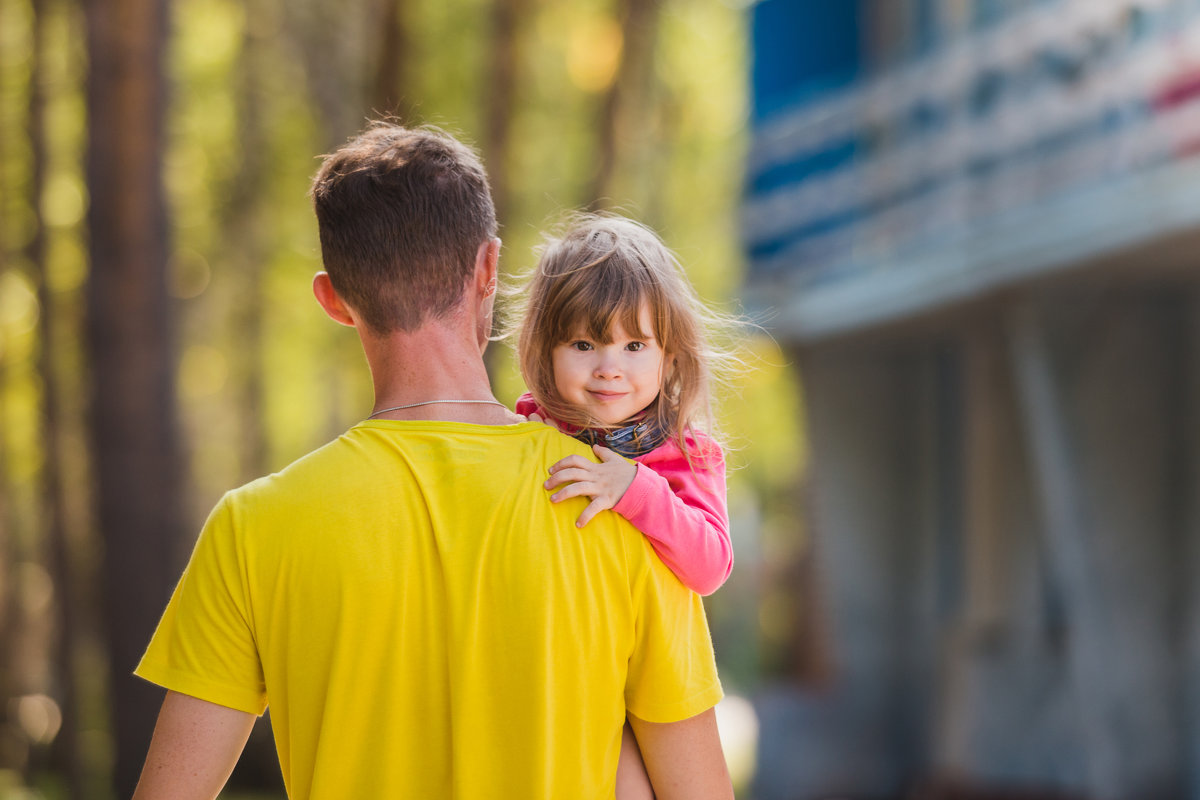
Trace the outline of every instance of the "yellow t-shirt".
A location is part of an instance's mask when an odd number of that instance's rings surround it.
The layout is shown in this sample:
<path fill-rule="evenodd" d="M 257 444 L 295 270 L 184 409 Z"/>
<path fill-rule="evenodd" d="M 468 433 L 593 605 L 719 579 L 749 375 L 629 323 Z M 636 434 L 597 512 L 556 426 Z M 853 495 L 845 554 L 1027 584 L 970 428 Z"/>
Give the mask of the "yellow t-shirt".
<path fill-rule="evenodd" d="M 625 710 L 655 723 L 685 719 L 711 707 L 722 697 L 702 604 L 654 555 L 645 537 L 613 513 L 601 514 L 581 531 L 573 526 L 587 499 L 551 504 L 542 485 L 548 466 L 569 453 L 588 453 L 588 448 L 537 423 L 494 427 L 442 422 L 367 421 L 282 471 L 227 494 L 213 511 L 136 674 L 172 690 L 259 715 L 270 702 L 273 730 L 288 794 L 293 799 L 389 797 L 434 798 L 611 798 Z"/>

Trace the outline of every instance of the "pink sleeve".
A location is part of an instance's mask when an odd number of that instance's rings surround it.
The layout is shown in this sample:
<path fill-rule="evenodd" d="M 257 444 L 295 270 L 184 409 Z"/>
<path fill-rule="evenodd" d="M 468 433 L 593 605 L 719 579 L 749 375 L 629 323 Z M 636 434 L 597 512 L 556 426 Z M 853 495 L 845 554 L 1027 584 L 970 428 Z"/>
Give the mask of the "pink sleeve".
<path fill-rule="evenodd" d="M 636 478 L 613 509 L 630 522 L 647 537 L 660 558 L 688 588 L 702 595 L 711 594 L 725 582 L 731 572 L 733 561 L 726 502 L 724 457 L 714 443 L 707 442 L 699 448 L 694 471 L 680 450 L 672 444 L 665 445 L 638 459 Z"/>

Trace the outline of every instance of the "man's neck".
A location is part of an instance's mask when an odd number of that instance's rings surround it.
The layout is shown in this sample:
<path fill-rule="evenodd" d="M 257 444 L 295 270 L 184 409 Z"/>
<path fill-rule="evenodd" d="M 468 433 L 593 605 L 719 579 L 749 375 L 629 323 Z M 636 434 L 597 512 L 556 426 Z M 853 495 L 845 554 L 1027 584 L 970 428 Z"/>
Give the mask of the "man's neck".
<path fill-rule="evenodd" d="M 372 374 L 375 392 L 375 403 L 371 415 L 376 419 L 428 420 L 453 421 L 489 425 L 511 424 L 522 420 L 495 401 L 479 347 L 472 338 L 457 328 L 452 321 L 442 324 L 429 322 L 412 332 L 397 332 L 381 336 L 363 335 L 363 345 Z"/>

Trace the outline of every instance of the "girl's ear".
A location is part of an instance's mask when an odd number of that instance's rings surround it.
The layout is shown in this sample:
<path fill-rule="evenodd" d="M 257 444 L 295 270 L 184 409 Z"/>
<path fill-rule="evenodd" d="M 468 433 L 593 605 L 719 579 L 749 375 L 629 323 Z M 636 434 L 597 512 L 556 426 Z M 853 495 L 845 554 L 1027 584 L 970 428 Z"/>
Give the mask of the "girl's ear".
<path fill-rule="evenodd" d="M 665 354 L 663 361 L 663 378 L 664 382 L 672 376 L 674 372 L 676 364 L 676 358 L 674 354 Z"/>

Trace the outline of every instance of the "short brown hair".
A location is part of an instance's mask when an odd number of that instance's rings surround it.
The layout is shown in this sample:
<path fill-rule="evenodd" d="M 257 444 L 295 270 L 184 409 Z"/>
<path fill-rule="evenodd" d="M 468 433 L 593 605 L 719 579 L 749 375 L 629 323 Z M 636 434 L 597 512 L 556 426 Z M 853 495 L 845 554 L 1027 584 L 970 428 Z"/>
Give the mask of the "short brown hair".
<path fill-rule="evenodd" d="M 474 151 L 450 135 L 431 127 L 409 128 L 379 120 L 325 159 L 313 182 L 311 192 L 318 221 L 323 264 L 337 293 L 377 333 L 416 329 L 426 318 L 443 316 L 460 302 L 466 282 L 473 271 L 478 247 L 496 234 L 495 210 L 485 170 Z"/>
<path fill-rule="evenodd" d="M 713 367 L 723 364 L 728 357 L 710 344 L 710 333 L 727 322 L 699 299 L 675 257 L 654 232 L 639 223 L 614 215 L 574 214 L 561 235 L 548 237 L 528 284 L 525 311 L 519 328 L 518 349 L 522 377 L 537 403 L 555 420 L 581 427 L 604 427 L 567 403 L 557 391 L 553 370 L 553 348 L 582 333 L 601 342 L 611 341 L 615 322 L 633 335 L 653 333 L 671 364 L 664 367 L 659 395 L 647 411 L 688 455 L 687 435 L 692 428 L 712 432 L 711 395 L 714 380 Z M 643 304 L 648 304 L 653 332 L 640 331 L 639 313 Z"/>

